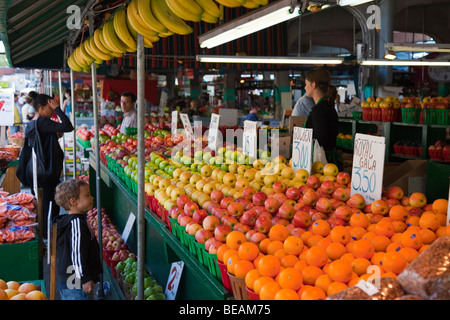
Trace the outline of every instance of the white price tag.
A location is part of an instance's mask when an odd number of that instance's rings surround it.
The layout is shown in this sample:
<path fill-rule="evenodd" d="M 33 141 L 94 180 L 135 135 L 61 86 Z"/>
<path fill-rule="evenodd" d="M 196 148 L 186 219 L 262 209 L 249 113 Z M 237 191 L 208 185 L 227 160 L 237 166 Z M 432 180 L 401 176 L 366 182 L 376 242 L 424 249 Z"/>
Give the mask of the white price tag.
<path fill-rule="evenodd" d="M 180 113 L 180 117 L 184 128 L 185 130 L 185 134 L 188 140 L 192 140 L 193 132 L 193 131 L 189 118 L 187 114 Z"/>
<path fill-rule="evenodd" d="M 14 124 L 14 107 L 15 109 L 14 100 L 14 94 L 12 93 L 2 92 L 4 93 L 0 93 L 0 126 L 13 126 Z"/>
<path fill-rule="evenodd" d="M 218 145 L 217 147 L 218 133 L 219 133 L 218 128 L 219 130 L 220 115 L 212 113 L 214 114 L 211 115 L 211 119 L 208 137 L 208 147 L 212 150 L 217 151 Z"/>
<path fill-rule="evenodd" d="M 130 214 L 128 218 L 127 222 L 123 231 L 122 238 L 125 244 L 127 241 L 128 237 L 130 233 L 134 223 L 136 219 L 136 217 L 131 211 Z"/>
<path fill-rule="evenodd" d="M 175 137 L 177 131 L 178 121 L 178 111 L 174 111 L 172 112 L 171 127 L 171 131 L 172 137 Z"/>
<path fill-rule="evenodd" d="M 165 291 L 165 295 L 168 301 L 169 300 L 175 300 L 177 291 L 181 277 L 184 265 L 184 261 L 173 262 L 172 264 L 167 283 Z"/>
<path fill-rule="evenodd" d="M 366 204 L 369 204 L 377 200 L 381 199 L 383 180 L 384 163 L 386 146 L 384 137 L 380 137 L 362 134 L 356 134 L 354 142 L 354 151 L 352 172 L 351 185 L 351 195 L 360 194 L 364 196 Z"/>
<path fill-rule="evenodd" d="M 313 138 L 313 129 L 310 129 L 298 127 L 294 127 L 293 134 L 292 157 L 292 166 L 294 171 L 296 172 L 300 169 L 306 169 L 310 174 L 312 166 L 312 160 Z"/>
<path fill-rule="evenodd" d="M 243 145 L 243 153 L 246 155 L 255 159 L 257 158 L 257 123 L 253 121 L 249 121 L 245 120 L 244 123 Z"/>
<path fill-rule="evenodd" d="M 355 286 L 357 287 L 366 293 L 367 295 L 372 296 L 378 293 L 379 291 L 377 287 L 370 282 L 368 281 L 360 280 Z"/>

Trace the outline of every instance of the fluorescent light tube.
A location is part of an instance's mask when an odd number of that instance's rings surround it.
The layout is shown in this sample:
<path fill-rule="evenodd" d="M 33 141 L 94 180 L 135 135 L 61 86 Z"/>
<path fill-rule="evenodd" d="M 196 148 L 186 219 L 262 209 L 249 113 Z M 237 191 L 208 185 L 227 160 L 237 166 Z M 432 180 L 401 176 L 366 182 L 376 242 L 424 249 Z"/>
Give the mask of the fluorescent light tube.
<path fill-rule="evenodd" d="M 392 50 L 387 50 L 384 58 L 388 60 L 392 60 L 396 59 L 397 56 L 396 55 L 394 51 Z"/>
<path fill-rule="evenodd" d="M 399 51 L 430 52 L 450 52 L 450 44 L 419 44 L 397 43 L 388 43 L 384 46 L 387 48 L 394 51 Z"/>
<path fill-rule="evenodd" d="M 351 6 L 355 6 L 369 2 L 374 1 L 372 0 L 340 0 L 339 3 L 340 6 L 347 6 L 347 5 Z"/>
<path fill-rule="evenodd" d="M 381 59 L 379 60 L 361 60 L 359 61 L 360 65 L 373 66 L 450 66 L 450 61 L 428 60 L 387 60 Z"/>
<path fill-rule="evenodd" d="M 197 60 L 204 63 L 235 63 L 268 64 L 319 64 L 317 65 L 329 64 L 334 65 L 343 63 L 343 58 L 326 57 L 328 58 L 317 58 L 307 57 L 303 58 L 297 57 L 275 57 L 243 56 L 223 56 L 219 55 L 213 56 L 202 55 L 198 55 Z"/>

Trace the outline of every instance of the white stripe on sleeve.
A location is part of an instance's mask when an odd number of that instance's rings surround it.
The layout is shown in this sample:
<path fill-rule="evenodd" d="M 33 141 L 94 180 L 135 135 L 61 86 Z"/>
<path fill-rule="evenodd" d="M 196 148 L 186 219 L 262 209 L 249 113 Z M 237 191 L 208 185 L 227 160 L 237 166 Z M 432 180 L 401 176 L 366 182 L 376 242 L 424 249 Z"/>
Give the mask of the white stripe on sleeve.
<path fill-rule="evenodd" d="M 72 229 L 71 228 L 72 234 L 72 254 L 71 252 L 72 263 L 74 267 L 75 273 L 77 278 L 81 279 L 82 275 L 83 277 L 83 272 L 81 262 L 80 241 L 81 234 L 80 233 L 80 223 L 79 219 L 75 219 L 71 221 Z"/>

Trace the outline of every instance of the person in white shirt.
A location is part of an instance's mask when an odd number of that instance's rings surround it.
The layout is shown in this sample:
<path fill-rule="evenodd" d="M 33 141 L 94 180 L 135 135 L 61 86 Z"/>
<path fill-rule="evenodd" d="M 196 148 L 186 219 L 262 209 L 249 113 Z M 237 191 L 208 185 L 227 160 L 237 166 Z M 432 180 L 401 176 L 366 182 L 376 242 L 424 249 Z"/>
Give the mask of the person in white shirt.
<path fill-rule="evenodd" d="M 120 130 L 121 133 L 124 134 L 126 133 L 126 128 L 137 128 L 137 112 L 135 108 L 136 102 L 136 97 L 133 93 L 125 92 L 121 94 L 120 100 L 121 108 L 123 112 L 123 119 Z"/>
<path fill-rule="evenodd" d="M 28 96 L 25 99 L 25 103 L 22 108 L 22 116 L 23 124 L 25 125 L 34 118 L 35 114 L 35 110 L 32 104 L 32 98 Z"/>
<path fill-rule="evenodd" d="M 291 116 L 309 116 L 310 113 L 315 104 L 313 99 L 304 94 L 296 103 L 293 109 Z"/>

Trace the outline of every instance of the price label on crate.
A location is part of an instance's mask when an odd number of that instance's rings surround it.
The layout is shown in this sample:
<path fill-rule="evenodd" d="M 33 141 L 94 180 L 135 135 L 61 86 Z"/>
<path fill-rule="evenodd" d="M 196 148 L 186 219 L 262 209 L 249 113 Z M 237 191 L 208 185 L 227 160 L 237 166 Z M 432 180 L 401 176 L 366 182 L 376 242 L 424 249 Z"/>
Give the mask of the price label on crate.
<path fill-rule="evenodd" d="M 292 169 L 296 172 L 300 169 L 306 169 L 310 174 L 312 166 L 312 160 L 313 138 L 313 129 L 310 129 L 298 127 L 294 127 L 293 134 L 292 157 Z"/>
<path fill-rule="evenodd" d="M 219 130 L 220 115 L 214 113 L 211 115 L 211 119 L 210 126 L 208 136 L 208 147 L 212 150 L 217 151 L 217 147 Z"/>
<path fill-rule="evenodd" d="M 187 114 L 180 113 L 180 117 L 185 131 L 185 134 L 188 140 L 192 140 L 193 135 L 193 131 L 189 118 Z"/>
<path fill-rule="evenodd" d="M 169 300 L 175 300 L 178 287 L 181 277 L 184 265 L 184 261 L 173 262 L 172 264 L 169 275 L 165 291 L 165 295 L 168 301 Z"/>
<path fill-rule="evenodd" d="M 255 159 L 257 158 L 257 123 L 253 121 L 249 121 L 245 120 L 244 123 L 243 144 L 243 153 L 246 155 Z"/>
<path fill-rule="evenodd" d="M 126 243 L 132 228 L 136 219 L 136 216 L 132 213 L 134 212 L 130 212 L 127 222 L 123 231 L 122 238 L 124 242 L 125 243 Z"/>
<path fill-rule="evenodd" d="M 178 121 L 178 111 L 174 111 L 172 112 L 171 127 L 171 132 L 173 139 L 175 136 L 177 131 Z"/>
<path fill-rule="evenodd" d="M 381 199 L 383 179 L 385 152 L 386 146 L 384 137 L 380 137 L 362 134 L 356 134 L 354 142 L 354 151 L 352 172 L 351 185 L 351 195 L 360 194 L 365 198 L 365 203 L 369 204 L 377 200 Z"/>

